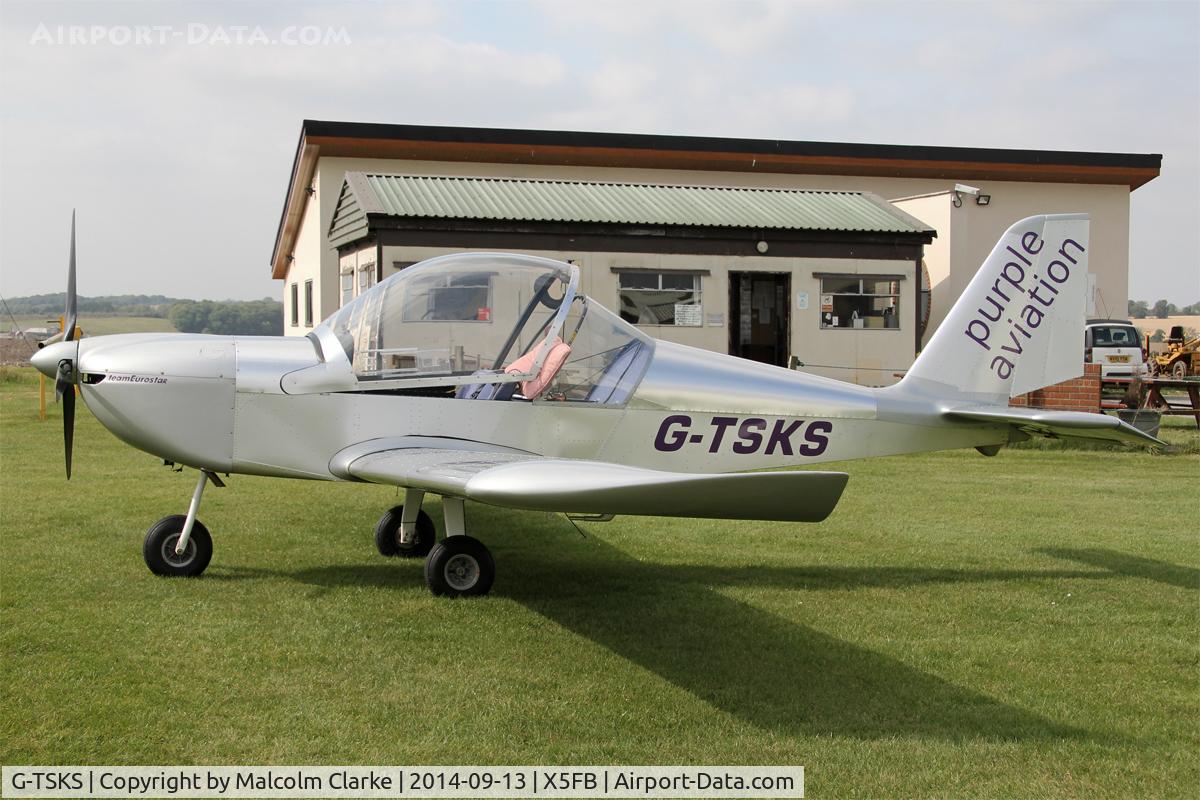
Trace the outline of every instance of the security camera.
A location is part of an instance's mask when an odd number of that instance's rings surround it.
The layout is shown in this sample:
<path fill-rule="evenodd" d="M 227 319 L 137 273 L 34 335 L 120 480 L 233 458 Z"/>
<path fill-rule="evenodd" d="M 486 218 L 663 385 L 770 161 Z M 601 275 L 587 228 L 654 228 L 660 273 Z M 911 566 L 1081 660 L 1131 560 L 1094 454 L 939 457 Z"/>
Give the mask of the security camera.
<path fill-rule="evenodd" d="M 963 184 L 955 184 L 954 191 L 961 194 L 965 194 L 974 196 L 978 196 L 981 191 L 979 188 Z"/>

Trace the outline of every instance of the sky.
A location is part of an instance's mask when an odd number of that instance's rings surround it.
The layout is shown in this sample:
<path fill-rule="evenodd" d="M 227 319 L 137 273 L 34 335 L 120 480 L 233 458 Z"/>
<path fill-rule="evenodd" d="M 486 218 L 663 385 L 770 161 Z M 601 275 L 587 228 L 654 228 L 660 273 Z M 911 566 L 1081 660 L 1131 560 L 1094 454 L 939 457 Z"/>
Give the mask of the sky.
<path fill-rule="evenodd" d="M 1186 305 L 1200 298 L 1200 2 L 853 2 L 785 0 L 459 0 L 376 3 L 65 3 L 0 0 L 0 294 L 9 297 L 64 289 L 71 209 L 78 209 L 80 295 L 133 293 L 216 299 L 280 297 L 281 283 L 270 279 L 269 261 L 302 119 L 926 145 L 1149 153 L 1163 154 L 1162 175 L 1131 195 L 1130 297 Z"/>

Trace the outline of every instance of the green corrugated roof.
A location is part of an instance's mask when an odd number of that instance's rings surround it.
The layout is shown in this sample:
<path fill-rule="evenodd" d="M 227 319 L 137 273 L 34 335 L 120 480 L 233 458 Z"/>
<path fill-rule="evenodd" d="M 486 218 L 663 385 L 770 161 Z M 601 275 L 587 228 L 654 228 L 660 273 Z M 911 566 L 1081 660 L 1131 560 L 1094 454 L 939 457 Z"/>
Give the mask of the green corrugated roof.
<path fill-rule="evenodd" d="M 770 189 L 487 178 L 386 175 L 356 172 L 347 173 L 330 229 L 330 243 L 335 246 L 355 241 L 366 234 L 368 214 L 404 217 L 559 222 L 862 232 L 867 233 L 933 233 L 933 229 L 873 194 L 864 192 Z"/>

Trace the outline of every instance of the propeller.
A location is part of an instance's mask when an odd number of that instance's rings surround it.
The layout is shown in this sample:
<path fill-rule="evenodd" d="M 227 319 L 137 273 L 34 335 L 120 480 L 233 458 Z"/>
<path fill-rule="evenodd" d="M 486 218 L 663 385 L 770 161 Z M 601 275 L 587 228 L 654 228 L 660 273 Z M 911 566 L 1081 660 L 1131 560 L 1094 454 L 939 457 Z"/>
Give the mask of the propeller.
<path fill-rule="evenodd" d="M 71 476 L 75 406 L 75 388 L 78 378 L 75 366 L 78 356 L 78 344 L 76 344 L 72 357 L 62 359 L 58 362 L 55 387 L 57 400 L 62 403 L 64 427 L 64 440 L 66 475 L 68 481 Z M 70 248 L 63 341 L 68 342 L 75 341 L 77 322 L 75 210 L 72 215 Z"/>

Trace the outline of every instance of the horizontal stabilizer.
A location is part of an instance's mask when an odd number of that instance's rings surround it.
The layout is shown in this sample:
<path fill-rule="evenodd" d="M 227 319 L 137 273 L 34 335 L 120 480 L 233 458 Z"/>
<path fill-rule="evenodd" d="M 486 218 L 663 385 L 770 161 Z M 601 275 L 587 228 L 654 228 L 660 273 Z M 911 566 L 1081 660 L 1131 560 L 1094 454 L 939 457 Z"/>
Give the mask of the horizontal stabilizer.
<path fill-rule="evenodd" d="M 396 447 L 393 439 L 387 449 L 369 452 L 370 442 L 351 449 L 334 459 L 333 471 L 341 476 L 364 481 L 415 488 L 504 507 L 566 513 L 688 517 L 819 522 L 834 510 L 849 478 L 846 473 L 797 470 L 724 474 L 695 474 L 668 472 L 587 460 L 547 458 L 513 452 L 422 447 Z"/>
<path fill-rule="evenodd" d="M 942 415 L 950 419 L 995 424 L 1008 424 L 1028 434 L 1057 438 L 1064 437 L 1115 441 L 1144 446 L 1149 444 L 1165 446 L 1164 442 L 1143 432 L 1119 419 L 1105 414 L 996 406 L 981 406 L 947 409 Z"/>

